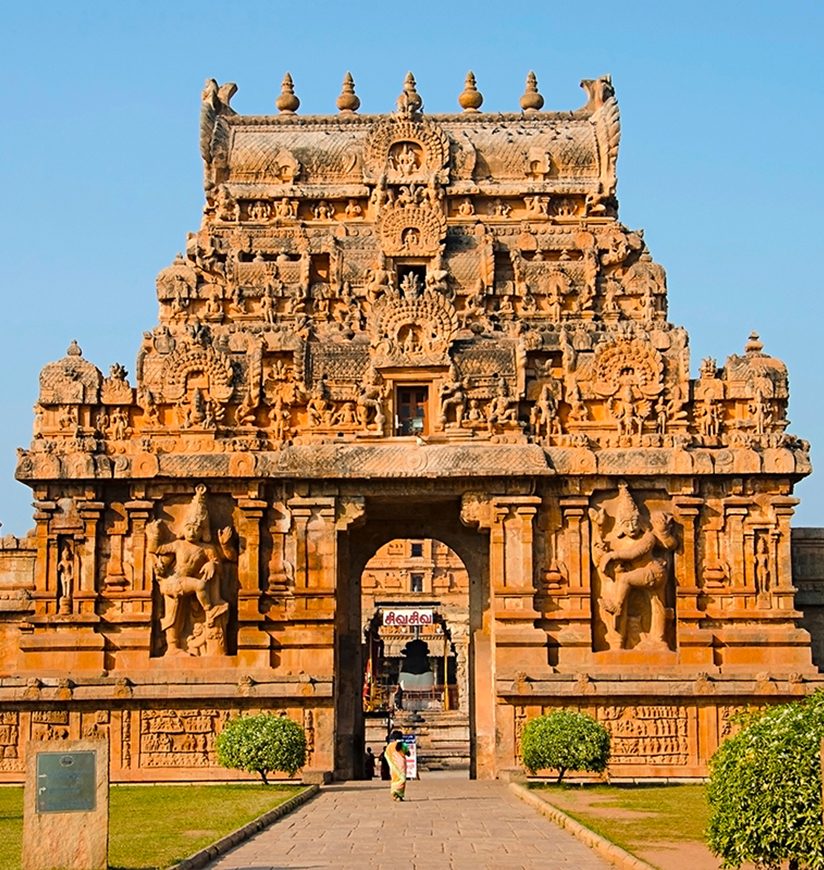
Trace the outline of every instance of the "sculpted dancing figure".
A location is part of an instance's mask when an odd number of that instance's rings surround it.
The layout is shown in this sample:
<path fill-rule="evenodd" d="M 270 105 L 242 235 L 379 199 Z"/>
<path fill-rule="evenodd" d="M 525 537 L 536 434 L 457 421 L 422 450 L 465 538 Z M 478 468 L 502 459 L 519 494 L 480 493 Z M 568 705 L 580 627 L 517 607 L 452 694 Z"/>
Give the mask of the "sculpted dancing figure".
<path fill-rule="evenodd" d="M 671 572 L 669 552 L 678 546 L 673 532 L 671 515 L 659 512 L 650 513 L 649 528 L 644 528 L 641 515 L 626 484 L 621 482 L 613 518 L 609 517 L 603 507 L 589 509 L 593 532 L 593 559 L 601 579 L 601 596 L 600 607 L 607 629 L 606 641 L 610 648 L 626 648 L 629 640 L 629 599 L 631 590 L 636 589 L 643 592 L 649 603 L 649 629 L 637 646 L 649 649 L 666 649 L 666 585 Z"/>
<path fill-rule="evenodd" d="M 147 524 L 148 550 L 154 557 L 159 589 L 163 596 L 165 609 L 159 626 L 165 635 L 168 653 L 191 653 L 190 642 L 200 615 L 192 608 L 192 598 L 196 600 L 203 614 L 204 628 L 212 641 L 208 652 L 214 654 L 226 654 L 225 628 L 228 604 L 220 595 L 220 560 L 233 560 L 236 556 L 231 544 L 232 530 L 228 527 L 219 530 L 217 546 L 212 543 L 205 498 L 206 488 L 202 484 L 197 487 L 185 518 L 182 533 L 175 541 L 160 543 L 161 527 L 159 521 Z"/>

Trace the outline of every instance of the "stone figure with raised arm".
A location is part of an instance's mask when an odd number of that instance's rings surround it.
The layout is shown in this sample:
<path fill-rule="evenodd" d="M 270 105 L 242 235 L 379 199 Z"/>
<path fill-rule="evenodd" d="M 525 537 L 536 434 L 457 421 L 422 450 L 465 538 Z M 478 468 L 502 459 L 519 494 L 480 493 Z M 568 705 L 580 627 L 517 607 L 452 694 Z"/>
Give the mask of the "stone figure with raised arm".
<path fill-rule="evenodd" d="M 667 649 L 666 632 L 667 623 L 666 588 L 671 572 L 669 553 L 677 547 L 677 540 L 672 531 L 672 515 L 651 511 L 648 524 L 644 522 L 626 483 L 621 482 L 612 517 L 602 506 L 589 510 L 592 527 L 592 557 L 601 582 L 599 608 L 606 627 L 606 640 L 609 648 L 628 648 L 629 636 L 631 590 L 638 590 L 648 600 L 648 631 L 643 632 L 636 646 L 647 649 Z"/>
<path fill-rule="evenodd" d="M 165 636 L 169 653 L 187 653 L 197 624 L 202 620 L 204 624 L 201 630 L 209 635 L 211 642 L 207 651 L 211 654 L 226 654 L 226 627 L 228 604 L 220 595 L 220 561 L 235 561 L 236 554 L 232 544 L 233 530 L 227 526 L 218 532 L 216 545 L 212 542 L 208 511 L 206 504 L 206 487 L 201 483 L 195 490 L 195 494 L 184 518 L 182 532 L 173 542 L 161 543 L 161 524 L 158 520 L 147 524 L 147 550 L 154 556 L 155 572 L 165 609 L 159 625 Z"/>

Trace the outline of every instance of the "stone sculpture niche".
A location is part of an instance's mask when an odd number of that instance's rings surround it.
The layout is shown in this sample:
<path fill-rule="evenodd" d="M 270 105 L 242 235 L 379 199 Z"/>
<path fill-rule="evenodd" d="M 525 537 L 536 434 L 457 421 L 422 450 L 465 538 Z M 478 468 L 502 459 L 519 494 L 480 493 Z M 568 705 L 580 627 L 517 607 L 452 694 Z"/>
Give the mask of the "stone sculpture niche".
<path fill-rule="evenodd" d="M 225 655 L 227 651 L 227 627 L 229 607 L 221 592 L 222 562 L 236 563 L 237 555 L 232 542 L 234 532 L 230 526 L 218 530 L 216 544 L 212 542 L 211 523 L 206 501 L 206 486 L 199 484 L 182 520 L 180 529 L 177 533 L 157 519 L 147 525 L 147 548 L 153 559 L 154 574 L 163 602 L 163 613 L 158 617 L 159 627 L 165 640 L 165 655 Z"/>
<path fill-rule="evenodd" d="M 677 546 L 671 515 L 659 511 L 641 512 L 626 483 L 621 482 L 616 497 L 604 499 L 589 510 L 592 532 L 593 592 L 595 603 L 594 650 L 634 649 L 660 651 L 675 648 L 671 628 L 674 621 L 672 560 L 670 554 Z"/>

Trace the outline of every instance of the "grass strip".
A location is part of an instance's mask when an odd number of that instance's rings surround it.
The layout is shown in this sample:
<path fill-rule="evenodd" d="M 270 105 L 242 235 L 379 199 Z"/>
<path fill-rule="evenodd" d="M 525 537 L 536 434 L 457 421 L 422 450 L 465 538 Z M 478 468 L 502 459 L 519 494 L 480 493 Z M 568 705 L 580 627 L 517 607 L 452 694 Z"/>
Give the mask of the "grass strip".
<path fill-rule="evenodd" d="M 158 870 L 178 862 L 296 795 L 303 787 L 299 786 L 227 784 L 223 785 L 154 785 L 150 786 L 116 785 L 110 789 L 110 825 L 109 870 Z M 23 788 L 1 788 L 0 796 L 0 867 L 4 870 L 19 870 L 21 860 Z"/>
<path fill-rule="evenodd" d="M 654 785 L 540 786 L 532 785 L 533 789 L 577 821 L 601 836 L 630 852 L 662 842 L 705 842 L 704 833 L 709 817 L 705 786 L 701 785 Z"/>

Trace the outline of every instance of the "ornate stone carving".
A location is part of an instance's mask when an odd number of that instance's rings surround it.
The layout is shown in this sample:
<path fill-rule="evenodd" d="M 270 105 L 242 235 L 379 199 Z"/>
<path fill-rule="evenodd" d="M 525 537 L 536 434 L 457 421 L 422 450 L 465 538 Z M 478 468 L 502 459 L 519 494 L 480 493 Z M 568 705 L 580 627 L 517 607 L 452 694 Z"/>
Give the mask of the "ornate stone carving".
<path fill-rule="evenodd" d="M 159 621 L 159 627 L 165 637 L 165 654 L 220 655 L 226 654 L 226 626 L 229 605 L 220 595 L 220 569 L 222 561 L 235 562 L 237 555 L 232 544 L 233 530 L 227 526 L 217 533 L 217 544 L 212 543 L 211 525 L 206 502 L 206 487 L 199 484 L 184 517 L 181 531 L 174 540 L 166 543 L 161 542 L 163 527 L 159 521 L 154 521 L 146 527 L 148 552 L 154 557 L 154 572 L 164 604 L 164 612 Z"/>
<path fill-rule="evenodd" d="M 396 257 L 435 256 L 440 250 L 446 231 L 446 220 L 441 212 L 425 204 L 396 205 L 381 211 L 380 234 L 383 255 Z"/>
<path fill-rule="evenodd" d="M 600 620 L 604 630 L 603 644 L 606 649 L 621 649 L 634 648 L 656 650 L 671 648 L 667 627 L 672 620 L 672 609 L 667 600 L 672 574 L 670 553 L 677 547 L 671 515 L 651 510 L 648 521 L 642 516 L 626 483 L 620 483 L 616 497 L 603 501 L 589 511 L 592 528 L 592 554 L 596 584 L 595 590 Z"/>
<path fill-rule="evenodd" d="M 389 289 L 374 306 L 367 323 L 367 329 L 371 339 L 373 351 L 373 366 L 380 367 L 396 364 L 409 365 L 448 365 L 448 351 L 458 327 L 457 313 L 451 302 L 441 294 L 431 289 L 422 289 L 414 273 L 410 273 L 400 290 Z"/>
<path fill-rule="evenodd" d="M 102 382 L 102 373 L 91 363 L 83 359 L 81 349 L 76 341 L 72 341 L 63 360 L 45 365 L 40 374 L 40 391 L 38 402 L 42 405 L 57 405 L 97 404 L 99 398 L 99 393 Z"/>
<path fill-rule="evenodd" d="M 383 176 L 390 183 L 407 183 L 413 180 L 427 181 L 432 178 L 443 184 L 448 180 L 445 175 L 449 153 L 448 137 L 439 125 L 425 118 L 414 119 L 394 117 L 383 120 L 372 129 L 364 155 L 363 162 L 365 179 L 374 182 Z"/>

